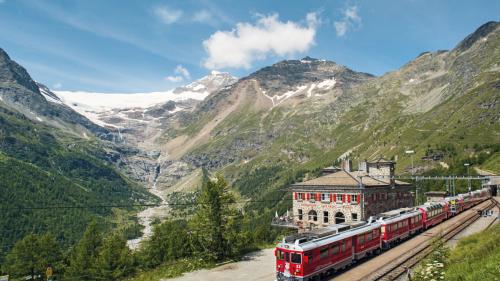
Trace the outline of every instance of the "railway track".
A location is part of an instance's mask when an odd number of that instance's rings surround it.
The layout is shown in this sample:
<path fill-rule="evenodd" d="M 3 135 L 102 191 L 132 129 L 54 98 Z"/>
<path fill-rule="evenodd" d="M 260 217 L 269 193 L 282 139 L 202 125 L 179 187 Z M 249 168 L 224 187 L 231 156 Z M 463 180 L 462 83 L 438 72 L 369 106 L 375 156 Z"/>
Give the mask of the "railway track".
<path fill-rule="evenodd" d="M 430 238 L 427 242 L 420 245 L 416 245 L 414 249 L 397 258 L 392 262 L 376 271 L 368 274 L 359 280 L 382 281 L 391 281 L 396 279 L 405 273 L 405 268 L 410 268 L 414 266 L 432 252 L 431 240 Z M 494 199 L 490 199 L 470 209 L 477 211 L 469 213 L 442 232 L 437 234 L 436 237 L 441 237 L 445 242 L 452 238 L 466 228 L 480 217 L 482 211 L 491 209 L 494 207 L 499 205 L 499 202 Z"/>
<path fill-rule="evenodd" d="M 443 237 L 443 239 L 448 240 L 463 230 L 481 216 L 478 212 L 494 207 L 498 203 L 491 200 L 487 200 L 437 225 L 432 228 L 401 243 L 397 246 L 370 259 L 360 261 L 359 264 L 335 276 L 331 276 L 329 280 L 342 281 L 388 280 L 394 280 L 405 273 L 405 266 L 411 267 L 416 264 L 432 251 L 430 243 L 434 237 Z"/>

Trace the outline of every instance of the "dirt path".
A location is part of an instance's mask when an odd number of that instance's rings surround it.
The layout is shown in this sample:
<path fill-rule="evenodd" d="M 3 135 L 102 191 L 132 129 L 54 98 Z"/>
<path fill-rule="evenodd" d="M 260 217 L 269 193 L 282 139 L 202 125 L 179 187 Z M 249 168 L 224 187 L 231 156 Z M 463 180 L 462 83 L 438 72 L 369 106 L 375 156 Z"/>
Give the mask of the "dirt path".
<path fill-rule="evenodd" d="M 227 264 L 208 270 L 200 270 L 187 273 L 180 277 L 173 279 L 163 279 L 162 281 L 222 281 L 252 281 L 254 280 L 271 281 L 275 280 L 274 261 L 274 249 L 265 249 L 265 250 L 254 252 L 244 257 L 244 260 L 239 262 Z"/>

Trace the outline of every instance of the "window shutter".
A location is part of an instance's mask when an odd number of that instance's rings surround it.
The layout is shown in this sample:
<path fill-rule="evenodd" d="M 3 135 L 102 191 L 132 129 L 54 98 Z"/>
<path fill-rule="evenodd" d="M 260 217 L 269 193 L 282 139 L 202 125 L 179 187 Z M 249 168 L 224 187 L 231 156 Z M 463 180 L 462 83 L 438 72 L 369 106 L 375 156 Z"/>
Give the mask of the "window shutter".
<path fill-rule="evenodd" d="M 345 203 L 345 194 L 343 194 L 341 196 L 342 198 L 342 202 Z"/>
<path fill-rule="evenodd" d="M 361 200 L 361 196 L 359 193 L 357 196 L 357 203 L 359 204 Z"/>
<path fill-rule="evenodd" d="M 334 194 L 330 193 L 330 202 L 333 202 L 334 200 Z"/>
<path fill-rule="evenodd" d="M 294 192 L 294 200 L 297 200 L 298 199 L 298 195 L 297 192 Z"/>
<path fill-rule="evenodd" d="M 309 193 L 305 193 L 305 200 L 309 200 Z"/>
<path fill-rule="evenodd" d="M 315 195 L 316 199 L 314 200 L 319 201 L 321 200 L 321 194 L 320 193 L 316 193 Z"/>
<path fill-rule="evenodd" d="M 349 195 L 351 194 L 347 195 L 347 202 L 351 202 L 351 195 Z"/>

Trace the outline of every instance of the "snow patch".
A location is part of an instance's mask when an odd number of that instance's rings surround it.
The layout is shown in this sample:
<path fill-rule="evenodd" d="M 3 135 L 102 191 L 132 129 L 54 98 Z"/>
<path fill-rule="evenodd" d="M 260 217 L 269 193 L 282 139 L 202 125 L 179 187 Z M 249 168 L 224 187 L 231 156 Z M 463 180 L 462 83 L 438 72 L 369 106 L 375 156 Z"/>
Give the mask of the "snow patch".
<path fill-rule="evenodd" d="M 265 91 L 263 91 L 264 96 L 265 96 L 271 100 L 273 104 L 273 108 L 274 107 L 280 104 L 284 101 L 297 94 L 298 93 L 302 92 L 304 90 L 309 86 L 305 85 L 302 85 L 304 86 L 298 86 L 295 91 L 288 91 L 281 95 L 277 95 L 272 97 L 266 94 L 265 95 Z"/>
<path fill-rule="evenodd" d="M 312 92 L 313 90 L 316 86 L 316 84 L 315 83 L 311 84 L 311 85 L 307 92 L 307 97 L 311 97 L 312 96 Z"/>
<path fill-rule="evenodd" d="M 319 83 L 318 83 L 317 87 L 321 89 L 326 90 L 333 88 L 336 84 L 336 82 L 335 78 L 331 78 L 323 81 Z"/>
<path fill-rule="evenodd" d="M 64 103 L 60 100 L 58 100 L 51 96 L 49 94 L 44 88 L 39 88 L 40 93 L 41 93 L 48 102 L 50 102 L 58 104 L 62 104 Z"/>

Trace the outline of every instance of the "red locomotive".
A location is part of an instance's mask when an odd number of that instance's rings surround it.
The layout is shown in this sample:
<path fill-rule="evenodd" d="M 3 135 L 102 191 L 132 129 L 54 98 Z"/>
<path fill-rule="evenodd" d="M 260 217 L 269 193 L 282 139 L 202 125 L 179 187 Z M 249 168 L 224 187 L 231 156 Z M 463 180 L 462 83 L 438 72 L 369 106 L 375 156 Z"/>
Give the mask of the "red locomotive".
<path fill-rule="evenodd" d="M 371 218 L 368 223 L 361 222 L 336 224 L 307 233 L 285 237 L 282 242 L 278 244 L 275 250 L 276 262 L 276 276 L 278 281 L 301 281 L 316 280 L 327 274 L 346 267 L 358 260 L 368 256 L 374 255 L 387 248 L 422 231 L 440 223 L 448 218 L 457 214 L 491 197 L 489 189 L 483 189 L 477 191 L 452 197 L 448 197 L 439 202 L 429 202 L 414 208 L 403 208 L 380 214 L 376 220 Z"/>

